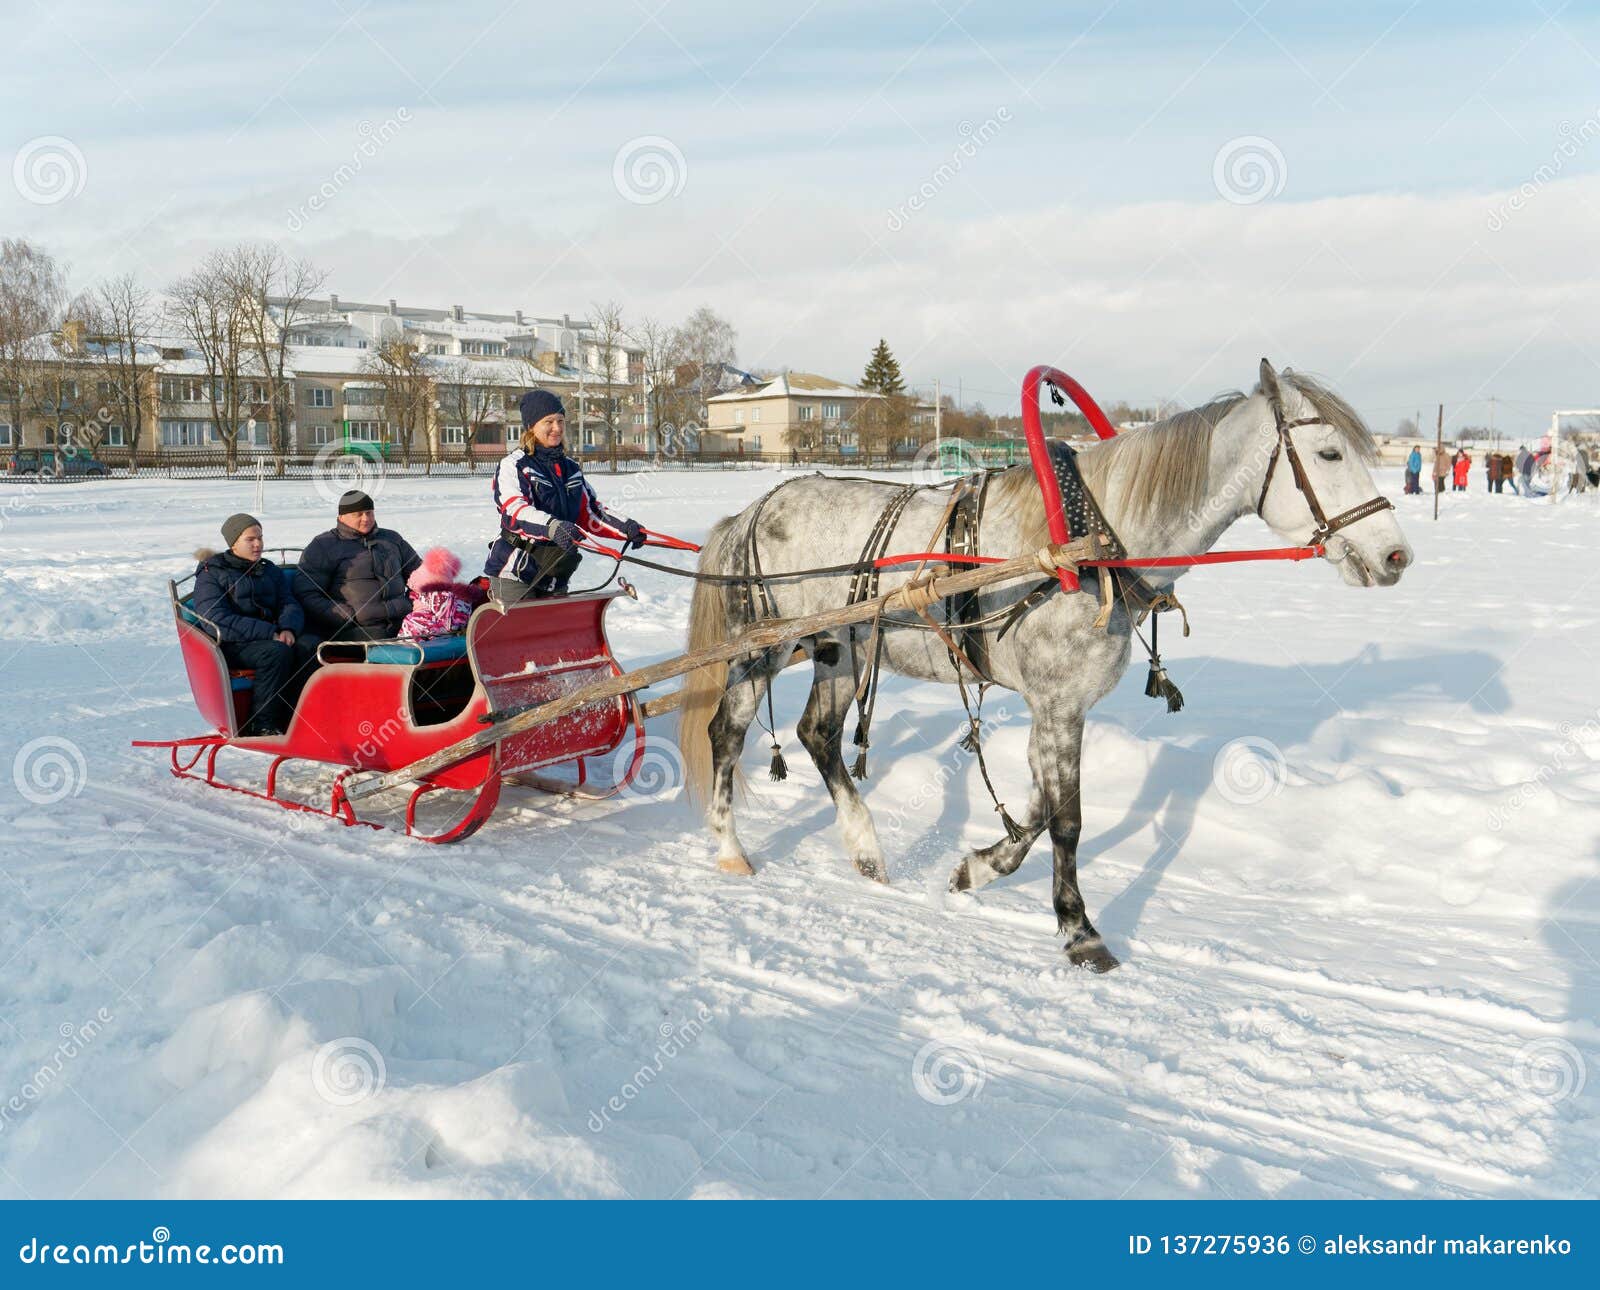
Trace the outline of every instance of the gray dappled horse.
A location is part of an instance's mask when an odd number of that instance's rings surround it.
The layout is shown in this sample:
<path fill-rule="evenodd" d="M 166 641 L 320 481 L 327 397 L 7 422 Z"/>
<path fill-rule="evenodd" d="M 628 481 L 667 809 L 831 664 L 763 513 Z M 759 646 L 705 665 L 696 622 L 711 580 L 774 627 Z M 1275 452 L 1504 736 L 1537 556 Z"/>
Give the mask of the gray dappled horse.
<path fill-rule="evenodd" d="M 1129 555 L 1203 554 L 1240 518 L 1255 511 L 1282 539 L 1295 544 L 1324 540 L 1327 560 L 1353 586 L 1393 585 L 1413 558 L 1390 508 L 1376 493 L 1368 468 L 1377 455 L 1370 431 L 1349 405 L 1318 382 L 1287 369 L 1280 375 L 1263 359 L 1258 387 L 1085 448 L 1077 458 L 1082 477 Z M 1048 828 L 1054 852 L 1053 903 L 1070 961 L 1102 972 L 1118 966 L 1087 914 L 1077 881 L 1076 854 L 1081 829 L 1080 754 L 1086 712 L 1115 687 L 1129 663 L 1133 622 L 1120 602 L 1103 629 L 1093 626 L 1100 605 L 1086 570 L 1083 593 L 1050 595 L 1022 614 L 1002 637 L 984 639 L 987 671 L 996 683 L 1020 694 L 1030 708 L 1032 792 L 1016 833 L 962 858 L 949 880 L 952 891 L 974 890 L 1016 870 L 1040 833 Z M 680 722 L 680 744 L 690 796 L 705 802 L 723 871 L 753 873 L 734 828 L 733 797 L 738 756 L 768 685 L 799 645 L 814 662 L 814 682 L 797 731 L 833 797 L 849 857 L 863 875 L 886 882 L 885 864 L 874 825 L 842 758 L 843 733 L 867 650 L 842 630 L 781 645 L 729 666 L 703 668 L 689 676 Z M 795 479 L 713 528 L 698 565 L 705 574 L 746 575 L 752 516 L 762 572 L 770 574 L 857 560 L 881 512 L 902 485 L 817 475 Z M 993 475 L 984 501 L 978 553 L 1008 558 L 1039 548 L 1048 540 L 1040 491 L 1030 468 L 1021 465 Z M 694 590 L 688 648 L 704 648 L 751 625 L 750 601 L 736 586 L 701 581 Z M 934 632 L 886 625 L 882 665 L 901 675 L 954 684 L 953 656 Z M 890 553 L 939 549 L 949 490 L 929 487 L 909 497 L 888 548 Z M 848 574 L 769 582 L 770 612 L 791 618 L 847 603 Z M 983 590 L 977 612 L 986 616 L 1018 602 L 1035 583 L 1024 579 Z M 1169 588 L 1180 569 L 1146 572 L 1154 588 Z M 881 592 L 905 583 L 910 567 L 882 574 Z"/>

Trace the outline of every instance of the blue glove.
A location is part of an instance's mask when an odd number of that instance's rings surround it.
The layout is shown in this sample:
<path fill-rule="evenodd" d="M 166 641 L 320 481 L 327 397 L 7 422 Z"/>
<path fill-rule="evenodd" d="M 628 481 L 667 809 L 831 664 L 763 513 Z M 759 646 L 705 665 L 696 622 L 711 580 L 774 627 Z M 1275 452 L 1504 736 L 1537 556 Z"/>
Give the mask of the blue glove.
<path fill-rule="evenodd" d="M 575 524 L 565 521 L 554 521 L 547 526 L 547 535 L 549 540 L 560 548 L 563 552 L 572 553 L 581 537 L 581 532 Z"/>
<path fill-rule="evenodd" d="M 621 526 L 626 538 L 628 547 L 641 548 L 645 543 L 645 536 L 643 528 L 636 520 L 626 519 Z"/>

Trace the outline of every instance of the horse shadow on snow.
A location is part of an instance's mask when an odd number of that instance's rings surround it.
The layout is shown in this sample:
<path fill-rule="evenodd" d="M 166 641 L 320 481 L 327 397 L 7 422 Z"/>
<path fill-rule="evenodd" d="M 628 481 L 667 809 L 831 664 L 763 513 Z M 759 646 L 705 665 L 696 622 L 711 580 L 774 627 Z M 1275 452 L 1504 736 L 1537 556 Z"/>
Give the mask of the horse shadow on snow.
<path fill-rule="evenodd" d="M 1085 814 L 1116 808 L 1096 790 L 1094 726 L 1108 724 L 1158 746 L 1140 787 L 1115 825 L 1097 834 L 1086 834 L 1078 854 L 1081 869 L 1153 825 L 1158 842 L 1138 874 L 1099 911 L 1101 928 L 1124 938 L 1135 934 L 1145 907 L 1192 832 L 1199 804 L 1215 790 L 1213 767 L 1220 749 L 1233 740 L 1251 736 L 1272 742 L 1293 763 L 1295 754 L 1327 721 L 1342 716 L 1382 716 L 1387 707 L 1398 721 L 1408 703 L 1455 704 L 1478 715 L 1499 715 L 1510 705 L 1497 657 L 1481 650 L 1451 650 L 1392 657 L 1370 644 L 1345 660 L 1276 666 L 1224 658 L 1179 655 L 1167 660 L 1174 679 L 1185 692 L 1185 709 L 1174 715 L 1143 694 L 1144 672 L 1137 659 L 1114 692 L 1092 710 L 1085 754 Z M 923 683 L 904 681 L 884 686 L 869 759 L 876 774 L 907 754 L 935 755 L 949 786 L 930 796 L 924 811 L 903 811 L 904 803 L 873 799 L 869 781 L 865 792 L 890 858 L 891 881 L 920 887 L 942 879 L 965 852 L 958 840 L 970 824 L 994 820 L 975 765 L 951 757 L 962 719 L 951 690 L 952 712 L 931 719 L 916 712 L 885 712 L 901 691 L 931 693 Z M 790 855 L 821 833 L 832 837 L 833 806 L 802 751 L 806 783 L 816 788 L 814 808 L 777 831 L 763 848 L 769 857 Z M 990 713 L 1009 700 L 1011 715 L 1002 726 L 1026 732 L 1028 717 L 1017 696 L 995 691 L 985 707 Z M 1024 868 L 1033 877 L 1050 861 L 1048 837 L 1036 843 Z M 991 771 L 1020 791 L 1019 770 L 989 752 Z M 912 829 L 891 827 L 903 812 Z"/>

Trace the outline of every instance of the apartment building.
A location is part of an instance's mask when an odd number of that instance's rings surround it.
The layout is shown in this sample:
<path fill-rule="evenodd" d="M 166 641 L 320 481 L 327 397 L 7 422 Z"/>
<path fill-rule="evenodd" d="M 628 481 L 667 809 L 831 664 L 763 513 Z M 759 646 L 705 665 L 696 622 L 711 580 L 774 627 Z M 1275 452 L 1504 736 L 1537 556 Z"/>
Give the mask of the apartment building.
<path fill-rule="evenodd" d="M 404 339 L 419 353 L 413 397 L 412 453 L 444 460 L 498 456 L 521 435 L 515 402 L 523 390 L 538 385 L 560 393 L 569 411 L 569 442 L 580 451 L 601 452 L 613 446 L 650 452 L 643 355 L 635 346 L 606 342 L 584 320 L 473 312 L 460 307 L 429 309 L 346 301 L 332 296 L 296 306 L 270 297 L 265 304 L 276 325 L 287 328 L 284 405 L 292 409 L 286 451 L 304 455 L 332 443 L 390 444 L 396 439 L 395 381 L 385 377 L 379 353 L 388 342 Z M 57 334 L 35 338 L 15 399 L 0 394 L 0 454 L 76 445 L 112 461 L 132 448 L 128 398 L 121 395 L 130 367 L 121 343 L 87 334 L 83 323 L 69 320 Z M 213 419 L 211 367 L 185 336 L 151 336 L 135 350 L 143 434 L 137 449 L 141 457 L 217 452 L 224 445 Z M 272 453 L 272 384 L 264 375 L 246 376 L 239 384 L 239 450 L 246 454 Z M 245 369 L 266 372 L 252 354 Z"/>

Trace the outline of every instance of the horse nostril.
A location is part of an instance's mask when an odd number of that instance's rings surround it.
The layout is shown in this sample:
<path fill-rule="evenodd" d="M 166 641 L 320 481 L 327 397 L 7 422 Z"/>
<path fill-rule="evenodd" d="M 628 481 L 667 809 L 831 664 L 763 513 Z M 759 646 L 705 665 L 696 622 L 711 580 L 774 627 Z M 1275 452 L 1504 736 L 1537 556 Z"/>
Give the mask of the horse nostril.
<path fill-rule="evenodd" d="M 1410 555 L 1405 547 L 1397 547 L 1390 550 L 1385 557 L 1385 563 L 1397 572 L 1405 569 L 1410 564 Z"/>

